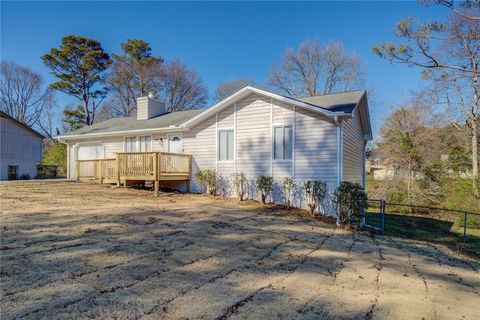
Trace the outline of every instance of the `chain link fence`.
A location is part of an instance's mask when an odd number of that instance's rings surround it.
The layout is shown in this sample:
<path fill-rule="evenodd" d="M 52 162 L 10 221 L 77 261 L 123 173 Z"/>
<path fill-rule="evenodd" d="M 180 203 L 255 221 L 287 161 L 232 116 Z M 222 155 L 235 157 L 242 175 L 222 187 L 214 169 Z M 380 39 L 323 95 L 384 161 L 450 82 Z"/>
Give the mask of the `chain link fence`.
<path fill-rule="evenodd" d="M 480 257 L 480 213 L 462 211 L 458 210 L 432 207 L 400 204 L 387 202 L 384 200 L 368 200 L 369 207 L 365 213 L 364 222 L 365 227 L 372 230 L 377 233 L 386 235 L 443 244 L 453 249 Z"/>

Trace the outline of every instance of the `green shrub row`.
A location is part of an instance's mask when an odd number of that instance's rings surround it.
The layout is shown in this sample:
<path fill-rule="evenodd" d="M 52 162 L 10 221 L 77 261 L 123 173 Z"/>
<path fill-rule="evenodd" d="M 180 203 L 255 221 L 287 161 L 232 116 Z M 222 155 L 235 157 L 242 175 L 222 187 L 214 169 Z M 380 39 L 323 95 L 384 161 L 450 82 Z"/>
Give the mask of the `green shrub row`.
<path fill-rule="evenodd" d="M 332 202 L 337 212 L 339 224 L 343 227 L 354 228 L 358 227 L 364 211 L 368 207 L 367 202 L 367 195 L 361 185 L 349 182 L 342 182 L 332 195 Z M 315 215 L 315 210 L 318 209 L 322 215 L 321 205 L 325 198 L 327 191 L 327 187 L 325 182 L 318 180 L 310 180 L 302 184 L 304 191 L 303 195 L 311 215 Z M 215 195 L 217 188 L 217 174 L 215 170 L 209 169 L 203 169 L 196 172 L 196 178 L 206 189 L 208 194 Z M 260 195 L 262 203 L 266 203 L 268 197 L 271 196 L 274 189 L 274 180 L 272 176 L 260 175 L 256 179 L 256 188 Z M 293 196 L 297 186 L 293 178 L 287 177 L 282 179 L 281 183 L 284 199 L 284 204 L 288 210 L 292 206 Z M 243 201 L 247 192 L 248 181 L 244 173 L 236 173 L 232 176 L 238 200 Z"/>

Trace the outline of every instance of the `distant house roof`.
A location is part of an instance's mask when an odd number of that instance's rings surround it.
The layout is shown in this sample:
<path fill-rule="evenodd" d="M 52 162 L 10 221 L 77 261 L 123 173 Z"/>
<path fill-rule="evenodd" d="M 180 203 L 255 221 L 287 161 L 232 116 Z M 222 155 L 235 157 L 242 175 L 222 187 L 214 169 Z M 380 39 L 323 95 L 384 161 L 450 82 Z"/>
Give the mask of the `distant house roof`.
<path fill-rule="evenodd" d="M 358 91 L 344 92 L 318 96 L 300 97 L 294 99 L 311 104 L 331 111 L 338 112 L 351 113 L 365 93 L 364 89 Z"/>
<path fill-rule="evenodd" d="M 19 121 L 2 111 L 0 111 L 0 117 L 9 119 L 16 123 L 19 126 L 24 128 L 38 136 L 39 138 L 43 139 L 46 137 L 35 130 Z"/>

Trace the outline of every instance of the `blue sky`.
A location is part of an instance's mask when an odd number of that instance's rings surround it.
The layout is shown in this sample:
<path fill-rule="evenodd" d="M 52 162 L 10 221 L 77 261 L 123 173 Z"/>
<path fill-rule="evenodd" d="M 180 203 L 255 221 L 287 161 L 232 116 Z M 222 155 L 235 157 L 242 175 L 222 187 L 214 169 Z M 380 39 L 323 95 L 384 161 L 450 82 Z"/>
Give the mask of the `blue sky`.
<path fill-rule="evenodd" d="M 410 91 L 418 89 L 422 84 L 418 70 L 403 66 L 393 65 L 371 54 L 371 46 L 376 43 L 396 40 L 393 31 L 394 24 L 401 18 L 411 15 L 420 19 L 432 19 L 446 13 L 440 8 L 428 8 L 411 1 L 405 2 L 377 1 L 363 2 L 154 2 L 9 2 L 1 1 L 1 58 L 29 66 L 44 75 L 47 82 L 54 81 L 39 58 L 53 47 L 59 45 L 61 37 L 67 34 L 76 34 L 100 40 L 107 52 L 119 52 L 120 43 L 129 38 L 140 38 L 150 43 L 155 55 L 160 55 L 167 60 L 177 58 L 197 70 L 208 87 L 212 96 L 217 85 L 224 81 L 241 77 L 254 77 L 258 83 L 264 83 L 271 65 L 277 61 L 286 48 L 296 46 L 305 39 L 317 37 L 325 41 L 341 40 L 346 48 L 356 51 L 362 58 L 367 69 L 366 87 L 374 90 L 371 108 L 373 127 L 377 131 L 382 119 L 389 114 L 395 104 L 408 97 Z M 58 93 L 59 104 L 65 104 L 74 100 Z"/>

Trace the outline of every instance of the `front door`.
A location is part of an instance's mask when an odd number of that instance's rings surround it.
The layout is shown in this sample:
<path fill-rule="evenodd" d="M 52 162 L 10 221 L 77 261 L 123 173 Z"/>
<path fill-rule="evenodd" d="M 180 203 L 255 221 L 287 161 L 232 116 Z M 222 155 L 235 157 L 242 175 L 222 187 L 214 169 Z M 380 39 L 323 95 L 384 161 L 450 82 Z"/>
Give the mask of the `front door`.
<path fill-rule="evenodd" d="M 177 153 L 181 153 L 183 152 L 182 135 L 169 135 L 168 138 L 169 143 L 168 144 L 168 151 L 170 152 Z"/>

